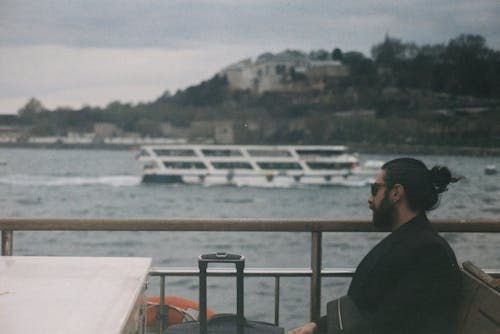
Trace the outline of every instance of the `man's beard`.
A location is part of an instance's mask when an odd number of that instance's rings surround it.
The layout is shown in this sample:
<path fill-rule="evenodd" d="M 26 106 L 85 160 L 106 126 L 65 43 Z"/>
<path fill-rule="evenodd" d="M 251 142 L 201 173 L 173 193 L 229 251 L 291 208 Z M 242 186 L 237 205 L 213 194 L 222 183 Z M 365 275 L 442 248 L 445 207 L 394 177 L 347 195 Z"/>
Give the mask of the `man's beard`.
<path fill-rule="evenodd" d="M 384 197 L 380 203 L 379 207 L 373 209 L 372 220 L 373 224 L 378 228 L 385 229 L 391 228 L 393 224 L 394 217 L 395 211 L 395 206 L 390 203 L 386 193 Z"/>

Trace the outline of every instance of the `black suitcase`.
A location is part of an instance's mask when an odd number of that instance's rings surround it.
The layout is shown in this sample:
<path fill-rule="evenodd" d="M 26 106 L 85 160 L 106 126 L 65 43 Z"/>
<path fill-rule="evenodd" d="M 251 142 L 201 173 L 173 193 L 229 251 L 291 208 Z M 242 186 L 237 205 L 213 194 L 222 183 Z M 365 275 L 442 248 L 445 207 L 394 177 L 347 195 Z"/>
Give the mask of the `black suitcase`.
<path fill-rule="evenodd" d="M 180 324 L 169 326 L 163 334 L 260 334 L 284 334 L 284 329 L 273 324 L 263 322 L 246 320 L 244 317 L 244 305 L 243 301 L 244 295 L 244 272 L 245 260 L 243 256 L 233 254 L 221 253 L 200 255 L 198 259 L 198 264 L 200 272 L 199 279 L 199 305 L 200 309 L 199 316 L 199 321 L 191 321 Z M 233 263 L 236 267 L 237 289 L 237 314 L 217 314 L 207 321 L 207 268 L 208 264 L 213 262 L 220 263 Z"/>

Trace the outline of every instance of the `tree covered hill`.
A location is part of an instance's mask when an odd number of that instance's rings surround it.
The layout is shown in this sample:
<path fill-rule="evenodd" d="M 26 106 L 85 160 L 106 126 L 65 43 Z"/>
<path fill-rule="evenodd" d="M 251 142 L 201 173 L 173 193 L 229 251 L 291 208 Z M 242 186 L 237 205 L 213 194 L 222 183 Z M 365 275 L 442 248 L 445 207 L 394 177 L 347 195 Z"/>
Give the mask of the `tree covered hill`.
<path fill-rule="evenodd" d="M 477 35 L 460 35 L 446 44 L 418 45 L 388 36 L 380 43 L 373 45 L 371 59 L 356 51 L 344 52 L 337 48 L 330 52 L 326 50 L 311 51 L 307 56 L 317 61 L 338 60 L 349 69 L 349 75 L 341 77 L 324 77 L 321 89 L 255 93 L 250 90 L 233 90 L 225 77 L 217 75 L 206 81 L 171 95 L 168 91 L 154 101 L 135 105 L 115 101 L 102 108 L 86 106 L 78 110 L 63 108 L 48 110 L 35 98 L 19 111 L 19 123 L 30 127 L 33 135 L 48 135 L 63 134 L 69 131 L 91 132 L 96 123 L 112 123 L 125 132 L 133 132 L 151 136 L 165 135 L 161 124 L 168 123 L 175 127 L 188 127 L 193 121 L 225 120 L 252 121 L 261 129 L 267 125 L 267 130 L 238 138 L 239 142 L 328 143 L 341 141 L 354 142 L 377 142 L 398 141 L 422 144 L 430 142 L 434 144 L 500 146 L 500 71 L 500 51 L 487 48 L 486 39 Z M 294 73 L 292 80 L 299 80 L 307 86 L 307 78 Z"/>

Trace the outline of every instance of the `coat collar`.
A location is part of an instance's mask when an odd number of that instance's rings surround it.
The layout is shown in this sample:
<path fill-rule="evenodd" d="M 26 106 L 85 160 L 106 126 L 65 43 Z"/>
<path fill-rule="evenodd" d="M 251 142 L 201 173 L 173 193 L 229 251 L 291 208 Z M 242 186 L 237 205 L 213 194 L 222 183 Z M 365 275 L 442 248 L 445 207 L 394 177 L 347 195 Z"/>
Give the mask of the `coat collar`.
<path fill-rule="evenodd" d="M 391 234 L 395 234 L 404 233 L 412 230 L 425 228 L 432 229 L 430 222 L 424 212 L 416 216 L 407 222 L 403 224 L 396 230 L 391 233 Z"/>

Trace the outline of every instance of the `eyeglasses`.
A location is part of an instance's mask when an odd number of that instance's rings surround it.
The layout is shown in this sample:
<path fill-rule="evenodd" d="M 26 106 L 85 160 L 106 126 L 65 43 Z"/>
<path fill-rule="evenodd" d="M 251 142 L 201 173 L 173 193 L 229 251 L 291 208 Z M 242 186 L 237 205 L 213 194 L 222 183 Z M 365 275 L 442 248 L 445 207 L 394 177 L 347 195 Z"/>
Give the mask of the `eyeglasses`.
<path fill-rule="evenodd" d="M 376 196 L 378 192 L 381 188 L 385 187 L 387 185 L 380 183 L 370 183 L 371 194 L 372 196 Z"/>

